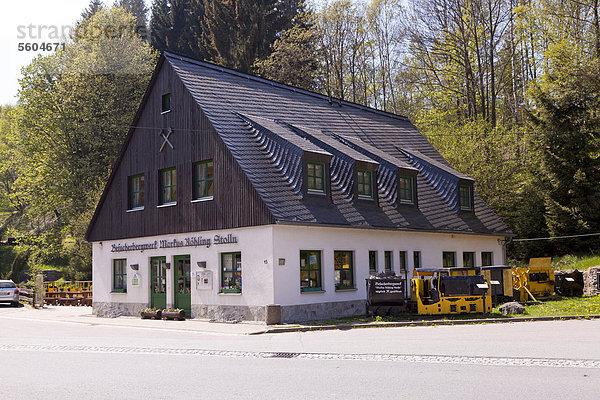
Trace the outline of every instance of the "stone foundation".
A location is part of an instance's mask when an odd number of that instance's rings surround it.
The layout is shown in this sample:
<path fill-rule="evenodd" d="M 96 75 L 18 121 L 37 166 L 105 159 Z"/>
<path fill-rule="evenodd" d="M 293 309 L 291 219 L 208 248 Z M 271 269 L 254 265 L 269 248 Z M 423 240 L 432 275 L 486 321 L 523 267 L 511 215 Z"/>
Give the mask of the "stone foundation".
<path fill-rule="evenodd" d="M 191 304 L 191 308 L 192 316 L 195 318 L 204 318 L 220 322 L 233 322 L 248 321 L 265 322 L 265 306 L 244 306 L 222 305 Z"/>
<path fill-rule="evenodd" d="M 595 266 L 589 268 L 583 272 L 584 288 L 583 292 L 584 296 L 593 296 L 600 295 L 599 280 L 600 270 L 600 266 Z"/>
<path fill-rule="evenodd" d="M 281 322 L 298 322 L 314 320 L 319 320 L 352 316 L 363 315 L 366 313 L 366 300 L 355 300 L 351 301 L 333 302 L 298 305 L 281 306 Z"/>
<path fill-rule="evenodd" d="M 328 319 L 362 315 L 366 313 L 366 300 L 361 300 L 320 303 L 298 305 L 280 306 L 281 323 Z M 267 316 L 266 310 L 267 306 L 244 306 L 191 304 L 192 318 L 203 318 L 220 322 L 231 322 L 252 321 L 265 323 Z M 99 317 L 115 318 L 121 316 L 138 316 L 141 310 L 150 307 L 145 303 L 119 303 L 93 302 L 93 314 Z"/>
<path fill-rule="evenodd" d="M 92 302 L 92 313 L 98 317 L 115 318 L 121 316 L 139 316 L 139 312 L 143 309 L 148 308 L 148 304 L 144 303 L 118 303 L 96 302 Z"/>

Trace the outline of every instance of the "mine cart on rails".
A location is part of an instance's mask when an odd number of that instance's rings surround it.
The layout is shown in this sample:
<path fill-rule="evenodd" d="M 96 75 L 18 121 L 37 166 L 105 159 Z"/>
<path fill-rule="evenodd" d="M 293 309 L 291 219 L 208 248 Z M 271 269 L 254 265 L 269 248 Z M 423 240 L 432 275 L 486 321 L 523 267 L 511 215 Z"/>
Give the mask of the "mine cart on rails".
<path fill-rule="evenodd" d="M 512 301 L 513 299 L 513 275 L 511 266 L 505 265 L 497 265 L 491 266 L 480 267 L 483 275 L 490 286 L 490 293 L 492 300 L 492 305 L 495 306 L 502 303 Z"/>
<path fill-rule="evenodd" d="M 367 290 L 367 314 L 375 314 L 382 317 L 388 315 L 396 316 L 404 312 L 416 312 L 416 304 L 412 303 L 407 293 L 406 281 L 406 277 L 387 273 L 377 275 L 373 275 L 366 280 Z"/>
<path fill-rule="evenodd" d="M 482 313 L 491 312 L 492 302 L 488 283 L 482 274 L 480 268 L 468 268 L 450 268 L 416 269 L 411 280 L 411 301 L 415 302 L 417 313 L 423 315 Z"/>
<path fill-rule="evenodd" d="M 554 292 L 555 279 L 554 272 L 551 266 L 551 257 L 545 258 L 531 258 L 528 267 L 516 267 L 512 268 L 513 278 L 514 300 L 523 302 L 531 300 L 536 301 L 550 298 Z"/>
<path fill-rule="evenodd" d="M 584 281 L 582 272 L 575 269 L 571 270 L 561 271 L 554 271 L 555 279 L 555 293 L 560 296 L 574 297 L 575 296 L 583 296 Z"/>

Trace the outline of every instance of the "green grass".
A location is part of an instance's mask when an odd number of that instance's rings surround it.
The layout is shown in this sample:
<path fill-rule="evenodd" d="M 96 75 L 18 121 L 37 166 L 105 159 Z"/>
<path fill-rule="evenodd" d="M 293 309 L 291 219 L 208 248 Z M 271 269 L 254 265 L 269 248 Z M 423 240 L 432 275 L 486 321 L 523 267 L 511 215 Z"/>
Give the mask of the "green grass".
<path fill-rule="evenodd" d="M 469 320 L 480 320 L 484 323 L 486 319 L 503 318 L 509 318 L 509 316 L 502 315 L 498 310 L 498 308 L 494 308 L 491 313 L 487 314 L 434 315 L 421 315 L 405 314 L 395 317 L 379 317 L 372 315 L 367 315 L 326 320 L 305 322 L 294 325 L 313 326 L 354 325 L 371 324 L 381 322 L 402 322 L 425 321 L 446 321 Z M 600 315 L 600 296 L 586 297 L 565 298 L 545 301 L 540 304 L 525 306 L 526 310 L 524 314 L 511 316 L 516 318 L 539 317 L 557 317 L 577 315 Z"/>
<path fill-rule="evenodd" d="M 593 297 L 583 297 L 565 298 L 558 300 L 551 300 L 543 302 L 538 305 L 525 306 L 526 312 L 522 317 L 562 316 L 581 315 L 600 315 L 600 296 Z"/>
<path fill-rule="evenodd" d="M 568 255 L 552 259 L 552 267 L 556 270 L 574 269 L 583 270 L 587 269 L 591 267 L 600 265 L 600 255 L 591 254 L 593 255 L 576 256 L 578 255 Z"/>

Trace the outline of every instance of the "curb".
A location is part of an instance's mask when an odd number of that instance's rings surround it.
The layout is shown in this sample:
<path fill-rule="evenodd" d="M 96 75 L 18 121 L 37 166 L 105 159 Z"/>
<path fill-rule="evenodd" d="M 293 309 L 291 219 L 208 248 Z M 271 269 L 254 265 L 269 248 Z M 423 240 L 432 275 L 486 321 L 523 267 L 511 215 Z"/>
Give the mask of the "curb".
<path fill-rule="evenodd" d="M 327 325 L 269 328 L 263 331 L 249 333 L 248 335 L 270 334 L 277 333 L 303 332 L 331 330 L 347 330 L 359 328 L 380 328 L 403 327 L 435 326 L 454 325 L 471 325 L 476 324 L 499 323 L 528 322 L 567 320 L 590 319 L 600 319 L 600 315 L 575 315 L 573 316 L 535 317 L 509 318 L 473 319 L 467 320 L 443 320 L 421 321 L 387 322 Z"/>

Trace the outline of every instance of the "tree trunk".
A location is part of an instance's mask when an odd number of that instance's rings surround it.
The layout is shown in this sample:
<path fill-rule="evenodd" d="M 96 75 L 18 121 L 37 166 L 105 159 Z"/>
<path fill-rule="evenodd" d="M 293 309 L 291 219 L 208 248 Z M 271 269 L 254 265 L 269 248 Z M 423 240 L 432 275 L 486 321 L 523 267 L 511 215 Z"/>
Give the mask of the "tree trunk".
<path fill-rule="evenodd" d="M 490 98 L 491 102 L 490 107 L 490 122 L 492 127 L 496 127 L 496 94 L 495 81 L 494 50 L 495 42 L 494 44 L 495 32 L 495 23 L 493 19 L 492 6 L 492 0 L 489 0 L 488 2 L 490 25 L 490 54 L 489 58 L 490 62 Z"/>

